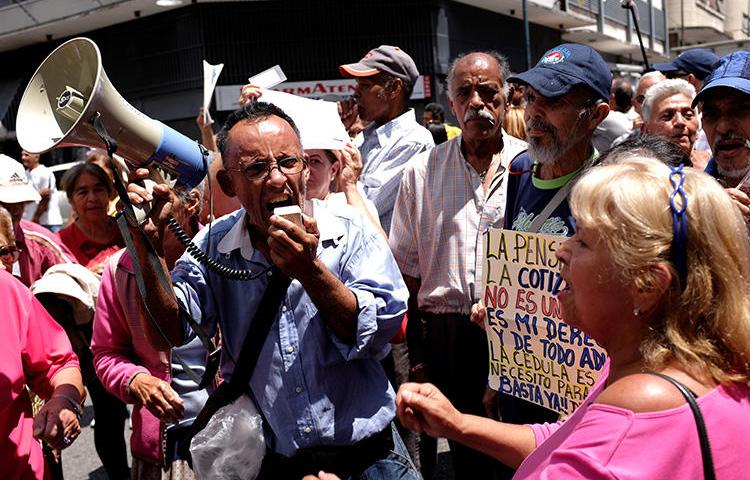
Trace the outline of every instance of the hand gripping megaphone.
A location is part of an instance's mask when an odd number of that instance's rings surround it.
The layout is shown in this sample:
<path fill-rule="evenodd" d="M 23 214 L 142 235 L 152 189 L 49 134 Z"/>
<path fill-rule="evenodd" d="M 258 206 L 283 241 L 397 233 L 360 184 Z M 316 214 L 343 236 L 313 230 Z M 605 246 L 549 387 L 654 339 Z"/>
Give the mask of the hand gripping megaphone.
<path fill-rule="evenodd" d="M 154 162 L 173 180 L 191 188 L 199 184 L 206 175 L 206 165 L 200 145 L 171 128 L 143 114 L 127 102 L 110 83 L 102 66 L 101 55 L 97 45 L 89 38 L 75 38 L 60 45 L 40 65 L 29 82 L 21 100 L 16 121 L 17 139 L 22 148 L 31 153 L 42 153 L 57 147 L 71 146 L 102 147 L 105 143 L 93 124 L 96 116 L 117 145 L 117 153 L 133 167 L 144 167 Z"/>

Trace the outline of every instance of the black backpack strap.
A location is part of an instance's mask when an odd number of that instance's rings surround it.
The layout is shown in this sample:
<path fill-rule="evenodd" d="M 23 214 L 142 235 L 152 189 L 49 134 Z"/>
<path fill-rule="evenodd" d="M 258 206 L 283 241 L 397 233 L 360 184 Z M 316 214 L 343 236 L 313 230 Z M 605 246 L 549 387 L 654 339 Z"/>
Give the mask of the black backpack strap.
<path fill-rule="evenodd" d="M 700 409 L 696 401 L 697 395 L 680 382 L 669 376 L 658 372 L 648 372 L 666 380 L 676 387 L 686 400 L 690 407 L 694 416 L 696 422 L 701 449 L 703 463 L 704 477 L 707 480 L 715 480 L 716 478 L 713 460 L 704 419 Z"/>

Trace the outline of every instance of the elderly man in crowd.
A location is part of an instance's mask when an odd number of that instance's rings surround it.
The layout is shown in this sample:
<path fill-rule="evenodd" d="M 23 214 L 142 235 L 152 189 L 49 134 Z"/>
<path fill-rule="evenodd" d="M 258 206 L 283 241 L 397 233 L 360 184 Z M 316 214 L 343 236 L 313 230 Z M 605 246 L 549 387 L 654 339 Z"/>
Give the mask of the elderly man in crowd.
<path fill-rule="evenodd" d="M 481 233 L 491 224 L 501 223 L 505 211 L 507 168 L 512 158 L 525 149 L 525 143 L 506 134 L 502 129 L 506 100 L 505 88 L 509 73 L 508 60 L 494 52 L 476 52 L 458 57 L 453 63 L 448 75 L 448 91 L 450 106 L 460 125 L 463 134 L 416 158 L 405 170 L 396 202 L 390 239 L 390 244 L 410 292 L 408 336 L 412 380 L 431 381 L 440 386 L 455 403 L 478 415 L 485 414 L 482 402 L 488 374 L 486 334 L 470 321 L 469 314 L 480 281 Z M 488 457 L 457 444 L 450 444 L 456 478 L 489 478 L 493 463 Z M 426 452 L 420 457 L 425 475 L 429 479 L 430 461 Z"/>
<path fill-rule="evenodd" d="M 576 44 L 563 44 L 548 51 L 532 69 L 510 78 L 509 82 L 526 84 L 527 105 L 526 110 L 528 151 L 515 159 L 511 165 L 504 228 L 528 232 L 572 236 L 576 230 L 568 202 L 570 190 L 581 173 L 596 163 L 598 153 L 592 145 L 592 136 L 596 126 L 608 115 L 611 78 L 608 66 L 598 53 L 589 47 Z M 557 420 L 557 413 L 522 400 L 500 394 L 500 414 L 506 423 L 534 423 Z"/>
<path fill-rule="evenodd" d="M 637 85 L 636 91 L 632 101 L 633 110 L 638 114 L 633 121 L 633 129 L 637 130 L 641 128 L 643 122 L 642 117 L 642 107 L 645 97 L 646 91 L 652 86 L 666 79 L 666 77 L 660 71 L 653 71 L 645 74 L 641 77 Z"/>
<path fill-rule="evenodd" d="M 294 122 L 278 107 L 257 101 L 230 115 L 217 141 L 226 168 L 218 176 L 223 191 L 239 198 L 243 208 L 201 231 L 193 241 L 215 260 L 259 274 L 253 281 L 231 280 L 186 255 L 178 260 L 172 274 L 173 293 L 157 286 L 149 290 L 145 302 L 175 346 L 185 342 L 191 332 L 186 311 L 211 335 L 220 326 L 223 336 L 222 373 L 229 382 L 244 367 L 235 363 L 250 328 L 262 318 L 274 317 L 248 384 L 237 386 L 251 397 L 264 416 L 267 448 L 261 479 L 298 478 L 325 468 L 348 478 L 415 478 L 419 477 L 392 423 L 395 414 L 394 393 L 380 364 L 406 309 L 407 291 L 385 240 L 373 225 L 347 208 L 336 209 L 323 202 L 315 203 L 315 218 L 302 216 L 302 226 L 274 214 L 275 207 L 302 205 L 308 169 Z M 155 203 L 146 229 L 159 255 L 163 255 L 160 237 L 170 205 L 169 190 L 159 185 L 154 190 Z M 153 197 L 135 184 L 129 185 L 130 197 L 138 204 Z M 142 265 L 149 263 L 143 239 L 135 229 L 137 255 Z M 158 285 L 154 267 L 146 267 L 143 274 L 149 285 Z M 152 339 L 160 338 L 150 323 L 145 323 Z M 147 173 L 141 168 L 135 177 Z"/>
<path fill-rule="evenodd" d="M 750 171 L 750 51 L 737 51 L 723 57 L 711 75 L 707 78 L 703 87 L 693 101 L 693 106 L 700 107 L 703 117 L 703 126 L 714 156 L 706 167 L 706 171 L 724 185 L 742 211 L 746 218 L 750 218 L 750 200 L 747 194 L 750 190 L 748 186 L 739 184 Z"/>
<path fill-rule="evenodd" d="M 692 85 L 681 79 L 670 79 L 659 83 L 648 90 L 643 103 L 642 114 L 644 122 L 641 130 L 646 133 L 661 136 L 668 139 L 677 145 L 687 154 L 691 156 L 692 163 L 698 168 L 705 168 L 705 162 L 702 155 L 694 155 L 693 147 L 695 142 L 699 125 L 698 115 L 692 106 L 692 101 L 695 95 L 695 91 Z"/>
<path fill-rule="evenodd" d="M 566 195 L 556 195 L 559 190 L 569 191 L 578 173 L 594 164 L 598 155 L 591 143 L 594 128 L 608 115 L 611 76 L 607 64 L 596 51 L 586 46 L 575 44 L 564 44 L 549 50 L 533 68 L 510 78 L 508 82 L 526 84 L 527 105 L 526 109 L 528 152 L 516 158 L 512 164 L 505 221 L 506 227 L 517 230 L 570 236 L 574 233 L 575 227 L 570 214 Z M 540 215 L 554 198 L 557 203 L 547 216 Z"/>
<path fill-rule="evenodd" d="M 685 80 L 693 86 L 697 93 L 701 89 L 705 80 L 713 70 L 720 57 L 708 49 L 695 48 L 686 50 L 676 57 L 671 63 L 659 64 L 652 65 L 654 69 L 661 72 L 669 79 L 681 78 Z M 704 165 L 711 156 L 710 145 L 707 140 L 705 131 L 700 128 L 694 146 L 694 150 L 701 152 L 700 163 Z"/>
<path fill-rule="evenodd" d="M 692 85 L 698 91 L 702 86 L 705 80 L 713 70 L 714 65 L 719 61 L 719 57 L 714 53 L 709 50 L 700 48 L 686 50 L 677 56 L 672 62 L 666 63 L 659 63 L 653 65 L 654 70 L 660 71 L 669 79 L 680 78 L 685 80 Z"/>
<path fill-rule="evenodd" d="M 354 94 L 355 108 L 342 110 L 342 119 L 347 127 L 356 120 L 357 113 L 362 120 L 371 122 L 363 131 L 363 142 L 359 147 L 363 162 L 363 167 L 360 178 L 367 197 L 376 205 L 381 225 L 387 234 L 390 228 L 396 196 L 403 171 L 408 161 L 418 154 L 434 147 L 433 138 L 429 131 L 417 122 L 414 110 L 408 107 L 408 102 L 419 73 L 413 59 L 398 47 L 383 45 L 367 53 L 359 62 L 339 66 L 339 71 L 346 77 L 355 78 L 357 83 Z"/>

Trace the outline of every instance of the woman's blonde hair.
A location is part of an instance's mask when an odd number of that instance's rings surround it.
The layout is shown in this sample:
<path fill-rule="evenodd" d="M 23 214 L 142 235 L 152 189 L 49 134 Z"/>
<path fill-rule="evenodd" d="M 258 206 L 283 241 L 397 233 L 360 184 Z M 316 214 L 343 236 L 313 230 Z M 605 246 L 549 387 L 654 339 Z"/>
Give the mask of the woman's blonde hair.
<path fill-rule="evenodd" d="M 524 117 L 524 108 L 517 106 L 511 106 L 507 109 L 503 125 L 503 127 L 508 134 L 517 138 L 524 140 L 526 139 L 526 129 Z"/>
<path fill-rule="evenodd" d="M 737 207 L 716 181 L 698 170 L 685 168 L 684 190 L 687 197 L 687 278 L 683 287 L 672 259 L 673 222 L 669 196 L 675 190 L 669 181 L 671 169 L 657 160 L 634 157 L 618 164 L 593 168 L 576 184 L 571 196 L 571 207 L 578 225 L 597 231 L 605 242 L 615 263 L 622 270 L 622 278 L 644 292 L 657 286 L 654 265 L 665 264 L 672 272 L 672 281 L 663 297 L 656 315 L 641 346 L 647 368 L 658 369 L 675 360 L 709 376 L 719 383 L 734 382 L 748 383 L 750 376 L 750 247 L 747 228 Z"/>

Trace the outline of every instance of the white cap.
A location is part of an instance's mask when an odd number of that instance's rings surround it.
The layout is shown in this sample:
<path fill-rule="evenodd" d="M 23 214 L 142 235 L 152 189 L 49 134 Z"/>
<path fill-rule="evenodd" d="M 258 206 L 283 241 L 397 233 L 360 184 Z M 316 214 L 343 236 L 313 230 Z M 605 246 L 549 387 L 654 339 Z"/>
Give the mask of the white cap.
<path fill-rule="evenodd" d="M 41 200 L 40 196 L 28 179 L 24 168 L 21 163 L 6 155 L 0 153 L 0 202 L 7 203 L 37 202 Z"/>
<path fill-rule="evenodd" d="M 74 263 L 64 263 L 51 266 L 41 278 L 34 282 L 30 288 L 34 295 L 45 294 L 54 294 L 59 298 L 68 302 L 72 308 L 76 323 L 80 325 L 87 323 L 92 320 L 98 295 L 98 291 L 100 283 L 99 278 L 92 272 L 82 265 Z"/>

